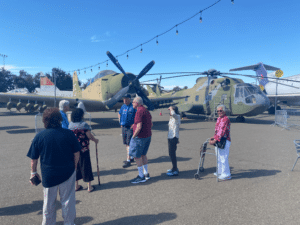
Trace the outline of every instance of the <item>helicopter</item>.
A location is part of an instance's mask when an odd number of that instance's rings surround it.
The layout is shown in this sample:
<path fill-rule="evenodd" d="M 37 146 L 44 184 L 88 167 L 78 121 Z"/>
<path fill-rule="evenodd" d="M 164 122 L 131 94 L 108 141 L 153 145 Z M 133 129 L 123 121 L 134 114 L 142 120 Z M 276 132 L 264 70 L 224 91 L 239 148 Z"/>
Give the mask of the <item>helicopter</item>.
<path fill-rule="evenodd" d="M 214 69 L 211 69 L 207 71 L 196 74 L 205 76 L 197 78 L 196 83 L 192 88 L 180 90 L 180 91 L 164 95 L 164 97 L 177 97 L 190 96 L 183 99 L 175 100 L 174 101 L 177 105 L 182 117 L 186 116 L 185 113 L 210 115 L 210 117 L 216 117 L 216 109 L 218 105 L 223 104 L 226 108 L 226 114 L 229 116 L 237 116 L 236 121 L 239 122 L 244 122 L 246 117 L 255 116 L 262 113 L 268 109 L 270 102 L 268 98 L 261 90 L 258 86 L 243 82 L 243 80 L 235 78 L 230 78 L 223 75 L 227 73 L 222 73 Z M 161 79 L 174 78 L 172 77 L 167 77 Z M 217 77 L 221 75 L 221 79 Z M 188 74 L 183 76 L 189 76 Z M 173 77 L 179 77 L 178 75 Z"/>

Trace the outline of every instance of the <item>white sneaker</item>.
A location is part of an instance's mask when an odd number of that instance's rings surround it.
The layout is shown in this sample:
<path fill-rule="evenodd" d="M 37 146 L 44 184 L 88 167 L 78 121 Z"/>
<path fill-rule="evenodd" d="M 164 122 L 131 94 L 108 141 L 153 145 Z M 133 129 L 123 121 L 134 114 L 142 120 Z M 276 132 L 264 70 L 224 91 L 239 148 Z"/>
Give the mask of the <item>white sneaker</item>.
<path fill-rule="evenodd" d="M 231 176 L 219 176 L 218 179 L 223 180 L 230 180 L 231 178 Z"/>
<path fill-rule="evenodd" d="M 217 176 L 217 173 L 215 171 L 214 175 Z M 220 177 L 220 174 L 219 175 Z"/>

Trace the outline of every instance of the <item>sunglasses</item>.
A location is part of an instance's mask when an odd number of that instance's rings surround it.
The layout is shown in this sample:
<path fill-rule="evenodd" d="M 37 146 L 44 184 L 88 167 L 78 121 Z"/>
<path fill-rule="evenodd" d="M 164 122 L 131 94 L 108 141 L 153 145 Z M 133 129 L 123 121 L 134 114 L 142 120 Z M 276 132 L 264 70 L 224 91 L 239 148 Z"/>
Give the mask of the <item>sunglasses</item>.
<path fill-rule="evenodd" d="M 217 110 L 217 112 L 223 112 L 223 110 Z"/>

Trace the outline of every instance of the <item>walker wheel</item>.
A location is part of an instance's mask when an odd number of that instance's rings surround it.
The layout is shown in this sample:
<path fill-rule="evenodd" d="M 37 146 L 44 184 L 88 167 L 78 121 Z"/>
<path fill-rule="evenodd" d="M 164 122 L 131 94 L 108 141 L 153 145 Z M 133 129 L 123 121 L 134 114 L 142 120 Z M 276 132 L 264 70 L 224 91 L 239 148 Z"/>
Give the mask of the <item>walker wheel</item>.
<path fill-rule="evenodd" d="M 195 179 L 200 179 L 200 177 L 198 173 L 197 173 L 194 175 Z"/>
<path fill-rule="evenodd" d="M 204 172 L 204 168 L 202 167 L 200 167 L 199 171 L 202 172 Z"/>

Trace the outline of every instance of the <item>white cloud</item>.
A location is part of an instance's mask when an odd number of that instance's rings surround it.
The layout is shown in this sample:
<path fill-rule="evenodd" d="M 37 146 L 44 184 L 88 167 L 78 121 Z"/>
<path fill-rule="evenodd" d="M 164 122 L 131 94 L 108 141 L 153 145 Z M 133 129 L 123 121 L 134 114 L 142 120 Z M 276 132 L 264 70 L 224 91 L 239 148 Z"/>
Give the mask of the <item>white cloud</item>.
<path fill-rule="evenodd" d="M 163 88 L 167 90 L 171 90 L 175 87 L 179 85 L 167 85 L 162 87 L 165 87 Z M 182 88 L 185 86 L 180 86 L 178 87 Z"/>
<path fill-rule="evenodd" d="M 98 42 L 101 41 L 97 39 L 96 35 L 95 35 L 91 37 L 91 42 Z"/>
<path fill-rule="evenodd" d="M 19 67 L 12 65 L 5 65 L 5 69 L 8 70 L 20 70 L 27 69 L 38 68 L 40 67 Z M 0 66 L 0 68 L 4 67 L 2 66 L 4 65 Z"/>
<path fill-rule="evenodd" d="M 96 36 L 98 35 L 94 35 L 90 38 L 91 40 L 91 42 L 96 42 L 105 41 L 104 38 L 107 37 L 111 37 L 111 35 L 110 31 L 107 31 L 103 34 L 99 36 L 101 37 Z"/>
<path fill-rule="evenodd" d="M 192 55 L 189 57 L 195 58 L 199 58 L 203 55 Z"/>

